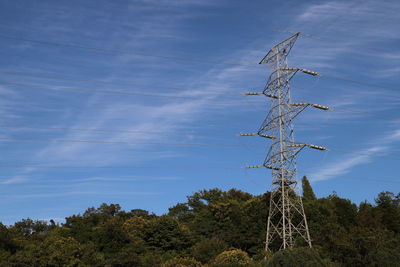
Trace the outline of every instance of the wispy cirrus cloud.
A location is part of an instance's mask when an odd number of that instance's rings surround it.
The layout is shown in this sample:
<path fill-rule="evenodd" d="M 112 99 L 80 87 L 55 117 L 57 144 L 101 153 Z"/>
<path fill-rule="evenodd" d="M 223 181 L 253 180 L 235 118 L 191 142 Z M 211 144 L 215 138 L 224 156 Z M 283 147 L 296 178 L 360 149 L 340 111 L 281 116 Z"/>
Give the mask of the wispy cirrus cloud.
<path fill-rule="evenodd" d="M 128 99 L 117 99 L 105 102 L 107 95 L 97 95 L 91 96 L 82 109 L 74 116 L 73 123 L 69 127 L 73 129 L 121 129 L 125 132 L 112 132 L 105 135 L 97 136 L 89 131 L 75 131 L 59 132 L 54 139 L 77 140 L 92 140 L 98 138 L 103 141 L 158 142 L 180 142 L 193 137 L 177 136 L 173 137 L 162 134 L 149 134 L 145 132 L 177 132 L 186 125 L 192 125 L 197 119 L 214 110 L 225 110 L 227 105 L 213 100 L 225 95 L 242 77 L 250 75 L 246 66 L 228 66 L 213 66 L 195 79 L 188 82 L 187 90 L 175 92 L 174 96 L 189 97 L 194 99 L 157 99 L 158 104 L 154 104 L 146 99 L 133 103 Z M 117 163 L 119 165 L 141 163 L 151 160 L 183 156 L 177 152 L 167 148 L 161 148 L 144 144 L 121 146 L 106 145 L 102 146 L 86 143 L 65 143 L 53 142 L 42 146 L 31 155 L 32 164 L 59 165 L 66 165 L 99 164 L 103 166 Z M 19 172 L 14 178 L 10 178 L 8 184 L 28 182 L 29 179 L 21 180 L 16 178 L 22 176 L 26 177 L 38 171 L 33 168 L 27 168 Z M 233 102 L 228 104 L 230 108 L 240 105 L 248 106 L 247 102 Z M 246 58 L 251 51 L 245 50 L 237 54 Z M 151 153 L 146 155 L 146 151 Z"/>
<path fill-rule="evenodd" d="M 135 192 L 131 191 L 127 192 L 113 192 L 107 191 L 103 190 L 105 191 L 69 191 L 65 192 L 49 193 L 27 194 L 15 194 L 7 196 L 8 199 L 23 199 L 42 198 L 46 198 L 65 197 L 81 195 L 98 195 L 119 196 L 124 196 L 122 195 L 131 196 L 145 196 L 158 195 L 161 193 L 155 192 Z"/>
<path fill-rule="evenodd" d="M 6 185 L 18 183 L 22 183 L 28 181 L 29 179 L 28 177 L 24 176 L 13 176 L 15 177 L 5 179 L 0 181 L 0 184 Z"/>
<path fill-rule="evenodd" d="M 346 156 L 340 160 L 325 165 L 321 167 L 319 171 L 314 172 L 310 174 L 310 179 L 314 182 L 331 179 L 333 179 L 337 176 L 349 173 L 354 167 L 365 164 L 371 163 L 377 157 L 388 152 L 393 147 L 389 146 L 399 141 L 400 141 L 400 128 L 384 135 L 382 138 L 379 138 L 380 142 L 371 144 L 368 148 L 362 149 L 354 153 L 349 152 L 350 156 Z"/>
<path fill-rule="evenodd" d="M 400 9 L 400 3 L 397 1 L 387 1 L 384 5 L 372 0 L 367 1 L 353 1 L 349 2 L 337 1 L 330 1 L 314 4 L 305 5 L 302 12 L 296 16 L 293 28 L 299 30 L 319 36 L 320 40 L 312 39 L 304 40 L 304 44 L 301 45 L 302 53 L 293 59 L 310 67 L 314 67 L 320 70 L 340 73 L 338 72 L 338 60 L 342 60 L 349 57 L 368 58 L 373 58 L 380 61 L 381 65 L 399 64 L 396 55 L 399 51 L 391 51 L 391 53 L 382 48 L 385 44 L 397 42 L 400 37 L 397 33 L 400 20 L 398 13 Z M 341 71 L 348 71 L 351 66 L 343 65 Z M 369 74 L 369 70 L 361 67 L 360 70 Z M 376 70 L 371 69 L 370 74 L 375 75 Z"/>

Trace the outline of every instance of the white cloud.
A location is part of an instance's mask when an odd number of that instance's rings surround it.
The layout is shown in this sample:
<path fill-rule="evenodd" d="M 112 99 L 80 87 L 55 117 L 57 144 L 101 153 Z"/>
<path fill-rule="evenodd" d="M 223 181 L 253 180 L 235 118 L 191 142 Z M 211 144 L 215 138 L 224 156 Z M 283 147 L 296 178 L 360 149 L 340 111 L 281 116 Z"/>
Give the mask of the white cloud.
<path fill-rule="evenodd" d="M 69 191 L 67 192 L 48 193 L 28 194 L 15 194 L 7 196 L 8 199 L 22 199 L 43 198 L 51 198 L 58 197 L 56 198 L 78 195 L 96 195 L 121 196 L 125 195 L 136 196 L 145 196 L 158 195 L 161 193 L 155 192 L 135 192 L 131 191 L 127 192 L 121 192 L 99 191 Z"/>
<path fill-rule="evenodd" d="M 307 7 L 303 13 L 299 15 L 297 19 L 301 21 L 310 21 L 312 22 L 332 19 L 345 14 L 349 16 L 353 15 L 359 15 L 363 13 L 362 10 L 365 8 L 362 6 L 354 8 L 354 4 L 349 2 L 347 3 L 335 1 L 325 3 L 321 4 L 314 4 Z"/>
<path fill-rule="evenodd" d="M 382 146 L 374 146 L 374 147 L 359 151 L 355 154 L 347 157 L 344 159 L 320 168 L 321 170 L 310 174 L 310 178 L 313 182 L 330 179 L 334 178 L 334 176 L 338 176 L 350 172 L 353 167 L 371 162 L 373 160 L 374 154 L 378 152 L 382 152 L 386 150 L 386 147 Z"/>
<path fill-rule="evenodd" d="M 342 63 L 341 70 L 338 69 L 337 60 L 346 56 L 358 56 L 360 59 L 364 57 L 380 60 L 382 64 L 398 64 L 397 50 L 389 54 L 381 45 L 400 38 L 398 32 L 400 5 L 400 1 L 388 1 L 382 2 L 371 0 L 366 1 L 347 2 L 339 1 L 329 1 L 324 3 L 312 4 L 307 5 L 299 15 L 295 18 L 295 23 L 290 27 L 321 37 L 317 40 L 304 38 L 303 44 L 301 44 L 302 54 L 297 57 L 301 63 L 308 67 L 326 71 L 345 72 L 353 67 Z M 371 69 L 371 75 L 376 75 L 376 69 Z"/>
<path fill-rule="evenodd" d="M 18 183 L 22 183 L 27 181 L 28 179 L 28 177 L 24 176 L 16 176 L 14 177 L 0 181 L 0 184 L 6 185 Z"/>
<path fill-rule="evenodd" d="M 248 74 L 245 66 L 224 66 L 218 65 L 188 83 L 189 90 L 176 93 L 175 95 L 195 97 L 199 96 L 199 99 L 169 99 L 165 101 L 161 99 L 157 100 L 158 104 L 154 104 L 146 99 L 142 102 L 132 101 L 125 99 L 109 101 L 103 101 L 109 97 L 105 95 L 94 95 L 80 111 L 74 120 L 74 124 L 68 127 L 78 129 L 84 128 L 97 129 L 120 129 L 128 131 L 178 132 L 185 124 L 192 124 L 210 110 L 225 107 L 212 99 L 222 96 L 238 80 Z M 161 158 L 181 156 L 177 152 L 166 147 L 161 149 L 154 146 L 142 145 L 97 145 L 85 143 L 62 143 L 54 142 L 43 146 L 32 154 L 31 159 L 33 164 L 56 165 L 94 165 L 98 164 L 102 166 L 115 164 L 122 165 L 132 165 L 139 162 L 153 161 Z M 179 136 L 173 137 L 162 134 L 131 133 L 123 132 L 113 132 L 98 136 L 89 131 L 77 131 L 71 130 L 65 133 L 61 132 L 53 139 L 76 140 L 91 140 L 98 139 L 103 141 L 158 142 L 183 142 L 183 139 L 191 137 Z M 30 168 L 25 170 L 21 170 L 18 175 L 27 175 L 37 171 Z M 230 108 L 236 105 L 248 105 L 248 103 L 229 103 Z M 241 51 L 243 57 L 248 55 L 250 51 Z M 212 90 L 213 94 L 206 94 Z M 144 152 L 151 151 L 151 155 Z"/>
<path fill-rule="evenodd" d="M 400 140 L 400 129 L 396 129 L 398 130 L 393 131 L 378 139 L 380 141 L 375 143 L 370 144 L 371 147 L 364 149 L 358 151 L 353 154 L 349 152 L 350 156 L 345 157 L 340 160 L 333 163 L 328 164 L 319 168 L 320 170 L 310 174 L 310 178 L 313 182 L 325 180 L 329 179 L 333 179 L 337 176 L 345 174 L 351 171 L 352 168 L 360 165 L 369 163 L 373 161 L 376 156 L 379 156 L 379 153 L 385 153 L 390 149 L 392 144 Z"/>

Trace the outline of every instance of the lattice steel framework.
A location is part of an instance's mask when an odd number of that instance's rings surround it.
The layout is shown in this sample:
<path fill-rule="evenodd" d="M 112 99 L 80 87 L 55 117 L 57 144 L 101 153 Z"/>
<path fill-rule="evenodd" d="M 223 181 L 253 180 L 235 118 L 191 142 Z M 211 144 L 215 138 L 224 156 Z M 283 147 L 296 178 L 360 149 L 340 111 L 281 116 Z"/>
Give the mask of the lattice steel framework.
<path fill-rule="evenodd" d="M 263 165 L 253 166 L 248 166 L 247 168 L 265 167 L 272 170 L 272 184 L 265 248 L 270 251 L 273 248 L 285 249 L 294 247 L 298 243 L 303 243 L 311 247 L 311 240 L 301 197 L 296 193 L 297 189 L 297 177 L 296 156 L 303 148 L 307 147 L 322 150 L 326 150 L 326 148 L 314 145 L 294 142 L 294 130 L 292 124 L 293 119 L 302 111 L 309 106 L 327 111 L 328 107 L 316 104 L 306 103 L 293 103 L 291 100 L 290 89 L 290 81 L 298 71 L 315 76 L 319 74 L 315 72 L 298 68 L 289 68 L 287 62 L 287 57 L 300 33 L 296 34 L 273 47 L 261 61 L 260 64 L 268 64 L 272 71 L 263 92 L 245 93 L 247 95 L 259 95 L 263 94 L 269 98 L 271 107 L 267 116 L 256 134 L 242 134 L 242 136 L 257 135 L 270 139 L 272 143 Z"/>

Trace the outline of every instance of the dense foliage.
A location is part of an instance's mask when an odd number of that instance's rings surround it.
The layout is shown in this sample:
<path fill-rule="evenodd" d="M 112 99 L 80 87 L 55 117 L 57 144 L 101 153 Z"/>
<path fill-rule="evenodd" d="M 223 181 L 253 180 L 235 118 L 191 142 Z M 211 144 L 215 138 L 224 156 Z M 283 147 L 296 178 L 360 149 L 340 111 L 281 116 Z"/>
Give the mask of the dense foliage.
<path fill-rule="evenodd" d="M 268 209 L 269 193 L 257 196 L 233 189 L 225 192 L 218 189 L 204 190 L 187 197 L 186 203 L 180 203 L 169 209 L 169 214 L 160 216 L 138 209 L 127 212 L 122 210 L 118 204 L 103 204 L 97 208 L 89 208 L 82 214 L 68 217 L 63 224 L 26 219 L 7 227 L 0 223 L 0 266 L 179 266 L 208 267 L 241 266 L 400 266 L 400 195 L 387 192 L 380 193 L 373 204 L 363 202 L 358 206 L 334 194 L 324 198 L 317 198 L 306 178 L 303 178 L 303 201 L 313 242 L 313 249 L 299 248 L 277 252 L 273 254 L 263 251 Z"/>

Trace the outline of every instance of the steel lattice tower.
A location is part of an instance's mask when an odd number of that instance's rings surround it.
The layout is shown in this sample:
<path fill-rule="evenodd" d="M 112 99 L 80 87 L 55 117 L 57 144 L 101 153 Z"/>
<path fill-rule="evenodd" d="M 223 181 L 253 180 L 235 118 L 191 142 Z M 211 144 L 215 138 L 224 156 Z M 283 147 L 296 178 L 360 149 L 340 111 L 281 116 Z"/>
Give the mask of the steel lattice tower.
<path fill-rule="evenodd" d="M 253 168 L 264 167 L 272 170 L 272 185 L 267 226 L 266 242 L 265 247 L 267 251 L 273 248 L 285 249 L 294 247 L 297 244 L 303 244 L 311 247 L 311 240 L 301 197 L 296 193 L 297 189 L 297 177 L 296 156 L 303 148 L 307 147 L 322 150 L 326 150 L 326 148 L 313 145 L 295 142 L 294 137 L 294 129 L 292 125 L 293 119 L 302 111 L 309 106 L 327 111 L 328 107 L 316 104 L 306 103 L 294 103 L 291 101 L 290 86 L 290 81 L 298 71 L 315 76 L 319 74 L 315 72 L 298 68 L 289 68 L 287 62 L 287 57 L 300 33 L 296 34 L 273 47 L 261 61 L 260 64 L 268 64 L 272 71 L 263 92 L 249 93 L 244 93 L 247 95 L 266 95 L 270 100 L 270 108 L 269 112 L 257 133 L 251 134 L 241 134 L 242 136 L 257 135 L 270 139 L 272 143 L 263 165 L 253 166 L 249 166 L 245 168 Z"/>

